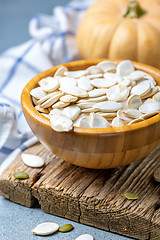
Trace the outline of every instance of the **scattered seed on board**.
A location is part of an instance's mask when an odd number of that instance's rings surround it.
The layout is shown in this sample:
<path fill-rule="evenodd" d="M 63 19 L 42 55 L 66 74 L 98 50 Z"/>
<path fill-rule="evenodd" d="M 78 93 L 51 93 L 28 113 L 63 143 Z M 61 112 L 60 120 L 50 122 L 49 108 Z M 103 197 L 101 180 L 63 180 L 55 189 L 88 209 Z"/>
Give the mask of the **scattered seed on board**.
<path fill-rule="evenodd" d="M 34 168 L 38 168 L 43 166 L 44 164 L 44 159 L 39 156 L 31 154 L 22 153 L 21 156 L 22 159 L 25 164 L 30 167 Z"/>
<path fill-rule="evenodd" d="M 59 228 L 60 233 L 61 232 L 67 232 L 72 230 L 73 229 L 73 225 L 71 224 L 66 224 L 64 225 Z"/>
<path fill-rule="evenodd" d="M 28 179 L 29 177 L 29 175 L 25 172 L 16 172 L 15 174 L 14 172 L 14 177 L 18 179 Z"/>
<path fill-rule="evenodd" d="M 59 227 L 60 226 L 56 223 L 50 222 L 44 222 L 46 223 L 42 223 L 36 226 L 32 231 L 33 234 L 40 235 L 48 235 L 52 234 L 57 231 L 58 231 Z"/>
<path fill-rule="evenodd" d="M 145 120 L 159 113 L 160 113 L 160 86 L 156 85 L 156 82 L 152 76 L 145 72 L 136 70 L 130 60 L 125 60 L 117 64 L 111 61 L 104 61 L 100 62 L 96 65 L 88 67 L 87 69 L 75 71 L 69 71 L 69 69 L 62 65 L 55 73 L 54 76 L 47 77 L 39 81 L 39 86 L 31 90 L 32 101 L 37 111 L 50 120 L 51 127 L 56 131 L 63 132 L 71 131 L 74 127 L 99 128 L 119 127 L 134 124 Z"/>
<path fill-rule="evenodd" d="M 160 183 L 160 166 L 159 169 L 158 167 L 154 173 L 154 180 Z"/>
<path fill-rule="evenodd" d="M 82 235 L 81 235 L 74 240 L 94 240 L 93 236 L 89 234 L 84 234 Z"/>
<path fill-rule="evenodd" d="M 138 199 L 138 196 L 136 194 L 127 192 L 123 194 L 125 195 L 124 196 L 129 200 L 134 200 Z"/>

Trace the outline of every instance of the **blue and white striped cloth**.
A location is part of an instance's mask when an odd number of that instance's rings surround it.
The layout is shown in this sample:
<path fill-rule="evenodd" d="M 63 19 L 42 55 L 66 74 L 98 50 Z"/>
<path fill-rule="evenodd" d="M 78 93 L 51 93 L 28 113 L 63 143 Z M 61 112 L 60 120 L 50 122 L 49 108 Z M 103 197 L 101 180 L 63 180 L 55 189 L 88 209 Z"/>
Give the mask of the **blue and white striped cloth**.
<path fill-rule="evenodd" d="M 29 29 L 32 39 L 21 45 L 12 48 L 4 52 L 0 57 L 0 174 L 6 166 L 16 157 L 18 153 L 31 145 L 37 141 L 26 122 L 23 115 L 20 102 L 20 98 L 22 90 L 28 81 L 39 73 L 56 65 L 74 60 L 79 59 L 75 41 L 75 34 L 79 23 L 85 11 L 95 0 L 75 0 L 64 6 L 58 6 L 54 8 L 52 16 L 42 15 L 44 14 L 37 15 L 29 22 Z"/>

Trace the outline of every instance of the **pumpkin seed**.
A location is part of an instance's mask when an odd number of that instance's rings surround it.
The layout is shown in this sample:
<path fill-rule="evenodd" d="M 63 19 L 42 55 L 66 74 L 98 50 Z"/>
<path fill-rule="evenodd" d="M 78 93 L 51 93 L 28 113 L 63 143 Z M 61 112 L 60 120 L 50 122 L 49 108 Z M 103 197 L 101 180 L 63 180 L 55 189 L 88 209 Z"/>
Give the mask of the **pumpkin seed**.
<path fill-rule="evenodd" d="M 67 69 L 65 66 L 61 66 L 63 67 L 58 68 L 54 75 L 54 77 L 60 76 L 63 77 L 64 76 L 64 72 L 68 71 L 68 67 Z"/>
<path fill-rule="evenodd" d="M 158 182 L 160 182 L 160 168 L 157 168 L 155 172 L 154 173 L 154 180 Z"/>
<path fill-rule="evenodd" d="M 93 89 L 93 87 L 90 83 L 90 81 L 87 77 L 83 76 L 85 77 L 82 77 L 77 80 L 78 84 L 78 87 L 82 89 L 82 90 L 89 91 Z"/>
<path fill-rule="evenodd" d="M 91 85 L 95 86 L 93 87 L 102 88 L 108 88 L 116 84 L 117 83 L 116 79 L 112 79 L 108 80 L 104 78 L 96 78 L 90 81 Z"/>
<path fill-rule="evenodd" d="M 37 99 L 41 99 L 41 98 L 46 96 L 46 93 L 40 88 L 42 87 L 38 87 L 33 89 L 30 91 L 31 96 L 35 97 Z"/>
<path fill-rule="evenodd" d="M 141 112 L 147 114 L 152 113 L 158 111 L 156 112 L 160 112 L 160 102 L 147 102 L 149 103 L 145 103 L 140 106 L 139 109 Z"/>
<path fill-rule="evenodd" d="M 94 89 L 88 92 L 89 97 L 99 97 L 107 94 L 105 93 L 107 92 L 106 89 Z"/>
<path fill-rule="evenodd" d="M 116 69 L 116 64 L 110 61 L 103 61 L 97 64 L 97 66 L 101 69 L 102 69 L 104 73 L 106 72 L 115 71 Z"/>
<path fill-rule="evenodd" d="M 81 111 L 79 107 L 75 106 L 71 106 L 64 108 L 63 113 L 65 116 L 73 120 L 75 120 L 77 118 Z"/>
<path fill-rule="evenodd" d="M 133 72 L 135 71 L 134 67 L 131 61 L 129 60 L 125 60 L 121 62 L 117 65 L 117 74 L 122 77 L 128 76 L 129 75 Z"/>
<path fill-rule="evenodd" d="M 138 196 L 136 194 L 127 192 L 123 194 L 125 195 L 124 196 L 128 199 L 130 200 L 134 200 L 138 199 Z"/>
<path fill-rule="evenodd" d="M 44 79 L 46 81 L 44 81 L 40 84 L 41 88 L 44 92 L 52 92 L 58 88 L 60 84 L 59 85 L 59 81 L 55 78 L 51 77 L 48 77 Z"/>
<path fill-rule="evenodd" d="M 135 95 L 131 95 L 128 99 L 127 101 L 128 107 L 132 109 L 136 109 L 140 107 L 142 105 L 142 101 L 140 97 L 141 96 Z"/>
<path fill-rule="evenodd" d="M 112 121 L 111 125 L 113 126 L 111 127 L 120 127 L 125 125 L 125 121 L 124 121 L 121 119 L 117 117 L 115 117 Z"/>
<path fill-rule="evenodd" d="M 73 229 L 73 225 L 71 224 L 66 224 L 64 225 L 59 228 L 60 233 L 61 232 L 67 232 L 72 230 Z"/>
<path fill-rule="evenodd" d="M 93 105 L 93 109 L 94 108 L 101 111 L 106 112 L 114 112 L 120 109 L 122 106 L 120 103 L 111 101 L 102 101 L 104 102 L 99 102 Z"/>
<path fill-rule="evenodd" d="M 156 93 L 153 97 L 152 96 L 153 100 L 160 102 L 160 92 Z"/>
<path fill-rule="evenodd" d="M 25 179 L 29 178 L 29 175 L 25 172 L 16 172 L 15 174 L 14 172 L 14 177 L 18 179 Z"/>
<path fill-rule="evenodd" d="M 120 84 L 116 85 L 112 87 L 110 87 L 107 93 L 107 96 L 110 101 L 116 101 L 120 102 L 126 100 L 129 94 L 129 89 L 127 87 Z"/>
<path fill-rule="evenodd" d="M 60 96 L 60 101 L 65 103 L 69 103 L 77 101 L 78 97 L 67 94 L 68 95 L 65 95 L 61 97 Z"/>
<path fill-rule="evenodd" d="M 46 223 L 42 223 L 36 226 L 32 231 L 33 234 L 40 235 L 49 235 L 57 231 L 58 231 L 59 227 L 60 226 L 56 223 L 50 222 L 44 222 Z"/>
<path fill-rule="evenodd" d="M 94 240 L 93 236 L 89 234 L 84 234 L 82 235 L 81 235 L 74 240 Z"/>
<path fill-rule="evenodd" d="M 60 114 L 56 113 L 58 114 L 51 115 L 50 121 L 51 125 L 52 128 L 56 131 L 60 132 L 62 131 L 67 132 L 71 130 L 73 126 L 72 120 L 64 115 L 59 113 Z"/>
<path fill-rule="evenodd" d="M 69 105 L 71 103 L 67 103 L 59 101 L 54 104 L 52 106 L 53 109 L 57 109 L 60 108 L 58 109 L 63 108 Z"/>
<path fill-rule="evenodd" d="M 98 74 L 101 73 L 99 74 L 103 73 L 102 69 L 97 66 L 91 66 L 87 68 L 89 76 L 90 75 Z"/>
<path fill-rule="evenodd" d="M 140 82 L 135 86 L 133 87 L 131 91 L 131 95 L 139 95 L 141 97 L 145 96 L 151 89 L 151 85 L 149 81 L 145 80 L 145 81 Z"/>
<path fill-rule="evenodd" d="M 39 156 L 31 154 L 27 154 L 23 153 L 22 152 L 21 157 L 23 161 L 27 166 L 35 168 L 40 167 L 42 167 L 44 165 L 44 161 L 43 158 L 42 158 Z"/>
<path fill-rule="evenodd" d="M 68 71 L 64 72 L 64 75 L 68 77 L 75 78 L 79 78 L 83 76 L 87 75 L 88 71 L 86 70 L 79 70 L 77 71 Z"/>
<path fill-rule="evenodd" d="M 110 127 L 110 125 L 108 121 L 103 117 L 99 115 L 94 113 L 90 113 L 91 125 L 92 128 L 106 128 Z"/>

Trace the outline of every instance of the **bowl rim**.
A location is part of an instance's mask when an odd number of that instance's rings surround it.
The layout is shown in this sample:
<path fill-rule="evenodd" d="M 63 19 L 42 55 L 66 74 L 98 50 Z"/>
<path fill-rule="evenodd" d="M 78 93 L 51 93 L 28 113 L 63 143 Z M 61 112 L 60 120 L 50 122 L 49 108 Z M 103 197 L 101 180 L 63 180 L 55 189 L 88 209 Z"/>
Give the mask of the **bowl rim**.
<path fill-rule="evenodd" d="M 29 114 L 31 118 L 38 122 L 42 125 L 44 125 L 48 128 L 52 129 L 54 131 L 50 126 L 50 122 L 47 118 L 37 111 L 33 105 L 30 93 L 31 89 L 35 88 L 39 80 L 43 78 L 48 76 L 52 72 L 54 73 L 59 67 L 64 66 L 68 67 L 69 68 L 70 66 L 74 67 L 86 65 L 91 64 L 89 65 L 94 65 L 101 61 L 110 61 L 118 63 L 124 60 L 120 59 L 108 59 L 104 58 L 106 59 L 98 59 L 80 60 L 58 65 L 54 67 L 40 73 L 30 80 L 25 86 L 22 92 L 21 97 L 21 103 L 24 114 L 25 112 Z M 129 132 L 147 127 L 148 126 L 157 123 L 160 119 L 160 113 L 159 113 L 154 116 L 146 120 L 136 123 L 119 127 L 101 128 L 91 128 L 73 127 L 73 129 L 69 132 L 73 132 L 76 134 L 87 134 L 91 135 L 104 134 L 117 134 L 123 132 Z M 141 63 L 133 61 L 131 61 L 133 64 L 135 68 L 139 68 L 143 71 L 144 71 L 148 72 L 145 70 L 148 69 L 150 73 L 149 72 L 150 76 L 152 72 L 155 74 L 160 78 L 160 70 L 151 66 Z"/>

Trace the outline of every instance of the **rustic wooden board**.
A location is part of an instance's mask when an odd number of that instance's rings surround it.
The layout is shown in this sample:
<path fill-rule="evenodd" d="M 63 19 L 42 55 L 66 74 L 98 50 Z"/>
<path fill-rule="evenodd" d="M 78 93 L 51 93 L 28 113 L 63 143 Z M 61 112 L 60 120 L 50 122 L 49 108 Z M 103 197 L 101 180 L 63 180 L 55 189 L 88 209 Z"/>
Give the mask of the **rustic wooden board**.
<path fill-rule="evenodd" d="M 10 200 L 28 207 L 32 207 L 38 199 L 42 210 L 46 212 L 99 228 L 135 238 L 136 239 L 149 239 L 156 240 L 160 239 L 160 211 L 159 206 L 160 184 L 154 181 L 153 174 L 157 167 L 160 167 L 160 147 L 154 150 L 149 156 L 142 160 L 139 160 L 129 165 L 115 169 L 103 170 L 95 170 L 78 167 L 65 162 L 51 153 L 39 143 L 24 151 L 41 156 L 45 159 L 45 167 L 37 169 L 30 168 L 24 165 L 20 156 L 10 164 L 0 177 L 0 194 Z M 18 171 L 25 171 L 30 175 L 29 179 L 23 180 L 14 179 L 13 174 Z M 124 192 L 131 192 L 135 193 L 140 197 L 134 201 L 125 199 Z"/>

